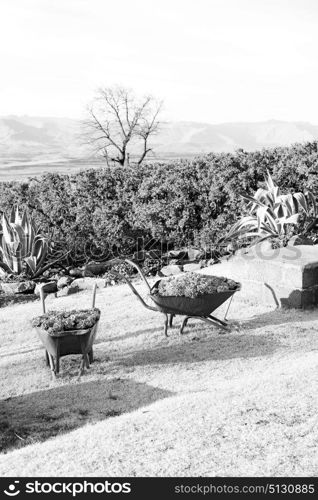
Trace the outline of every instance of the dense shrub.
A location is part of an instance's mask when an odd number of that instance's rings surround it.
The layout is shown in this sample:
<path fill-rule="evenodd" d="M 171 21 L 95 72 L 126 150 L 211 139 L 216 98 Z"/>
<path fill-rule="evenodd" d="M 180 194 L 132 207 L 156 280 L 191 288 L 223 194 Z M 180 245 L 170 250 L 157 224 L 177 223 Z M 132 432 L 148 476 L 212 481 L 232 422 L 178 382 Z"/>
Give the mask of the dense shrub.
<path fill-rule="evenodd" d="M 266 169 L 270 171 L 275 181 L 285 190 L 303 191 L 307 188 L 318 194 L 318 142 L 308 143 L 253 152 L 238 151 L 234 153 L 210 154 L 191 160 L 180 160 L 169 163 L 146 164 L 136 169 L 123 167 L 90 169 L 71 175 L 48 174 L 27 183 L 0 183 L 0 211 L 8 211 L 14 203 L 23 208 L 27 206 L 44 233 L 48 232 L 65 250 L 72 249 L 72 259 L 77 262 L 89 259 L 104 259 L 123 252 L 128 254 L 135 250 L 140 241 L 161 241 L 177 246 L 191 244 L 203 246 L 210 246 L 226 233 L 239 216 L 245 213 L 245 202 L 238 194 L 243 191 L 252 194 L 263 182 Z"/>

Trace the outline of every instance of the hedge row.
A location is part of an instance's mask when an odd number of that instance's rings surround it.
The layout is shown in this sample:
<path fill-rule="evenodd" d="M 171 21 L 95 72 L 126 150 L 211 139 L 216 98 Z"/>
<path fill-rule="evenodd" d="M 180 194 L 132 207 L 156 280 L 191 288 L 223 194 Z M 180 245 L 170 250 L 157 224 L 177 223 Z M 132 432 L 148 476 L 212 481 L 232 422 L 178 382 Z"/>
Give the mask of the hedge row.
<path fill-rule="evenodd" d="M 0 184 L 0 211 L 9 211 L 13 203 L 28 209 L 45 232 L 49 232 L 64 249 L 72 250 L 73 261 L 91 258 L 107 258 L 111 252 L 130 252 L 136 249 L 137 242 L 154 240 L 168 242 L 176 247 L 186 244 L 201 246 L 212 245 L 222 236 L 244 211 L 245 204 L 238 194 L 243 191 L 252 193 L 261 185 L 267 168 L 283 190 L 299 190 L 310 189 L 318 195 L 318 141 L 286 147 L 250 152 L 240 150 L 233 154 L 209 154 L 191 161 L 181 160 L 166 164 L 161 163 L 147 164 L 135 169 L 122 167 L 90 169 L 71 175 L 48 174 L 25 183 L 8 182 Z"/>

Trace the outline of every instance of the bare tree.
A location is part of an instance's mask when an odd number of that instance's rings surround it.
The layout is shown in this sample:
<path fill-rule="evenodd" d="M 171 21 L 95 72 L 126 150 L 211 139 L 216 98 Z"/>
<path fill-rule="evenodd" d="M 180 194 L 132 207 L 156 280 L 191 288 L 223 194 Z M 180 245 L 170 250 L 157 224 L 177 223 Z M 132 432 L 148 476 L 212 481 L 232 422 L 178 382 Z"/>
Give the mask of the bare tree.
<path fill-rule="evenodd" d="M 149 144 L 149 140 L 153 135 L 157 133 L 159 126 L 158 116 L 163 104 L 151 96 L 146 96 L 139 100 L 132 91 L 123 87 L 117 87 L 111 87 L 101 88 L 97 90 L 95 98 L 92 103 L 88 108 L 89 118 L 85 121 L 87 142 L 93 146 L 95 151 L 100 153 L 105 159 L 108 165 L 115 163 L 125 166 L 129 164 L 129 159 L 132 151 L 141 151 L 140 156 L 136 162 L 139 166 L 152 149 Z"/>

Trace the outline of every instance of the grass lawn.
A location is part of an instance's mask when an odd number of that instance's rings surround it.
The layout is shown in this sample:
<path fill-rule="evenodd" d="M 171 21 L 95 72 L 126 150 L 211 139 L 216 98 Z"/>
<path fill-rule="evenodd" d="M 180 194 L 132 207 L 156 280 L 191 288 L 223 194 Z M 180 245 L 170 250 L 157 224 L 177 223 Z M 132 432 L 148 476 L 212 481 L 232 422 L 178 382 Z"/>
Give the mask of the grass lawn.
<path fill-rule="evenodd" d="M 264 306 L 254 306 L 235 296 L 229 318 L 233 326 L 230 332 L 220 336 L 217 329 L 191 319 L 183 337 L 178 335 L 178 328 L 173 328 L 168 339 L 163 336 L 163 317 L 142 307 L 126 285 L 98 290 L 96 305 L 102 313 L 95 349 L 96 361 L 79 381 L 75 380 L 80 357 L 72 356 L 61 359 L 61 375 L 54 383 L 45 362 L 43 350 L 30 324 L 30 319 L 41 311 L 39 302 L 9 306 L 0 310 L 1 347 L 0 412 L 0 474 L 4 476 L 26 475 L 147 476 L 216 476 L 238 475 L 271 476 L 318 475 L 318 310 L 304 311 L 274 311 Z M 90 305 L 90 292 L 47 301 L 48 308 L 84 308 Z"/>

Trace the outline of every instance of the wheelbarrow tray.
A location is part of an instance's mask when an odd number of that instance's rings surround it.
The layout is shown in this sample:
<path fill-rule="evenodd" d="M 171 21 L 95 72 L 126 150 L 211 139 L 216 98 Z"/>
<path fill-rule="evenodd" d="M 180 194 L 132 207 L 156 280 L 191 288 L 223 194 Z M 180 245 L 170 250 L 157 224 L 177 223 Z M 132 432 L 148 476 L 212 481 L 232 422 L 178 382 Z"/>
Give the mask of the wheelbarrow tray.
<path fill-rule="evenodd" d="M 158 293 L 158 289 L 159 282 L 157 282 L 152 289 L 150 295 L 151 298 L 156 305 L 159 311 L 169 314 L 192 316 L 199 316 L 206 317 L 219 307 L 233 295 L 238 289 L 221 292 L 217 292 L 210 294 L 205 294 L 195 298 L 192 298 L 180 296 L 163 296 Z"/>
<path fill-rule="evenodd" d="M 57 349 L 59 349 L 59 357 L 72 354 L 81 354 L 84 345 L 85 352 L 88 353 L 92 348 L 97 332 L 99 320 L 97 321 L 93 327 L 87 329 L 63 331 L 51 334 L 43 328 L 39 327 L 35 327 L 38 336 L 42 342 L 47 352 L 53 356 L 57 355 Z"/>

